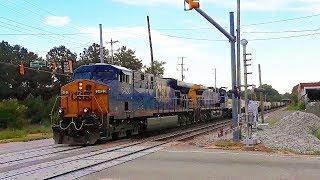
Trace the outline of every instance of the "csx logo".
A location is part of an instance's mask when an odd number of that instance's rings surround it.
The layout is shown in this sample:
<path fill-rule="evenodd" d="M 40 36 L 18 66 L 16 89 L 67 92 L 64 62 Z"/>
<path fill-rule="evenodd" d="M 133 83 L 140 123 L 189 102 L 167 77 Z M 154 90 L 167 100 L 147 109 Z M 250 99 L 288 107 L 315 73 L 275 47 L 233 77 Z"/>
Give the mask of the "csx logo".
<path fill-rule="evenodd" d="M 91 100 L 92 99 L 90 95 L 90 93 L 85 93 L 87 92 L 81 93 L 83 92 L 79 92 L 72 94 L 72 99 L 75 100 Z"/>

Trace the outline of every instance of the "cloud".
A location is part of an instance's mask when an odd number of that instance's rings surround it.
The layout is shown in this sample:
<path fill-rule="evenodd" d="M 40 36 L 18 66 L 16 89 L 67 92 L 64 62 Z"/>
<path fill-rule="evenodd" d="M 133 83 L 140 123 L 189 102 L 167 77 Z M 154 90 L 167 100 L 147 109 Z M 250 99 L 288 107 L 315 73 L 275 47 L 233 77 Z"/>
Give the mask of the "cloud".
<path fill-rule="evenodd" d="M 45 18 L 45 24 L 53 26 L 64 26 L 69 24 L 70 22 L 70 18 L 67 16 L 49 16 Z"/>

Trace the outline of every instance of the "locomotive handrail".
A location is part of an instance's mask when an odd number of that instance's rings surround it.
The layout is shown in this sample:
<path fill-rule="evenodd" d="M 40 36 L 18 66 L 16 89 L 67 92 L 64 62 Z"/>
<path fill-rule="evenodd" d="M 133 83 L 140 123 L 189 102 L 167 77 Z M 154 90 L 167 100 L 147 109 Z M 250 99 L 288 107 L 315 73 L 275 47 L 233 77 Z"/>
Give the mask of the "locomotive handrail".
<path fill-rule="evenodd" d="M 104 122 L 103 118 L 104 119 L 103 111 L 98 101 L 97 102 L 97 98 L 94 96 L 93 96 L 101 112 L 101 122 L 99 126 L 102 126 Z"/>

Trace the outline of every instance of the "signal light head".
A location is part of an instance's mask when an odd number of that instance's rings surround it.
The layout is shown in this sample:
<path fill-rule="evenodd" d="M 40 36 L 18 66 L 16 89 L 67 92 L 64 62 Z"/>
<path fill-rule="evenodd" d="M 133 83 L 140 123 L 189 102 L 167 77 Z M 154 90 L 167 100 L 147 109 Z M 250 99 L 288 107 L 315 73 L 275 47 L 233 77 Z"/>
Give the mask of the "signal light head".
<path fill-rule="evenodd" d="M 200 8 L 200 4 L 199 0 L 184 0 L 184 3 L 186 3 L 186 1 L 187 1 L 189 5 L 189 9 L 186 9 L 186 6 L 185 9 L 186 10 L 190 10 Z"/>
<path fill-rule="evenodd" d="M 25 66 L 22 62 L 19 66 L 19 67 L 18 71 L 19 75 L 24 76 L 25 74 Z"/>

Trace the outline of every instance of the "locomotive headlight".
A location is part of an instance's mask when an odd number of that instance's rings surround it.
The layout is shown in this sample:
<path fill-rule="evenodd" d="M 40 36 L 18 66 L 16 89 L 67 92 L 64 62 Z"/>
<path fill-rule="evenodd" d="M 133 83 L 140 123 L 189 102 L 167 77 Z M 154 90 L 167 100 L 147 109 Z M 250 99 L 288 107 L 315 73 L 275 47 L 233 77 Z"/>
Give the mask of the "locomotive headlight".
<path fill-rule="evenodd" d="M 88 108 L 84 108 L 83 112 L 86 113 L 90 112 L 89 111 L 89 109 Z"/>
<path fill-rule="evenodd" d="M 79 90 L 82 90 L 83 89 L 82 85 L 83 87 L 83 83 L 81 81 L 78 85 Z"/>
<path fill-rule="evenodd" d="M 68 95 L 70 93 L 67 91 L 62 90 L 61 93 L 61 95 Z"/>

